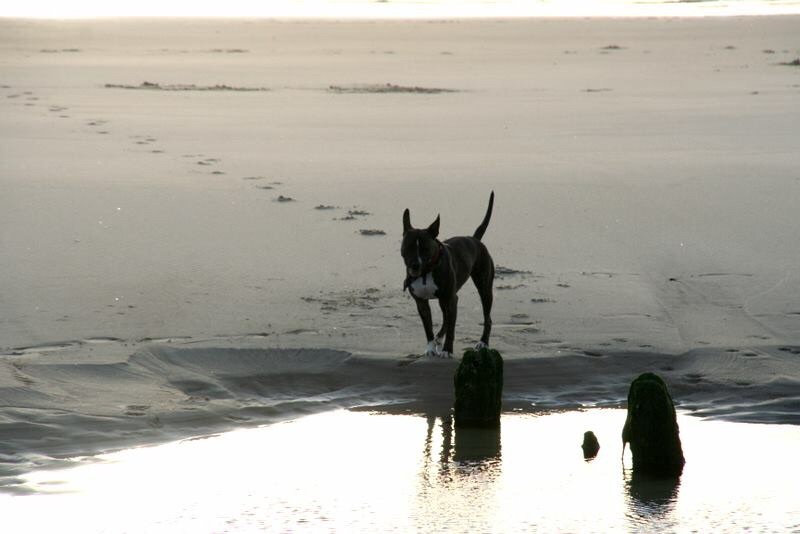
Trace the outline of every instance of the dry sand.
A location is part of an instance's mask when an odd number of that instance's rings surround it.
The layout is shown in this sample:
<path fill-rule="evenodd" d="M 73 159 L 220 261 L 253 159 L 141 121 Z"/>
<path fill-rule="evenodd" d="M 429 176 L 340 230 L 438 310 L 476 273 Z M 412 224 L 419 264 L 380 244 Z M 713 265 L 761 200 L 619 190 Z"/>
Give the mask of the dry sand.
<path fill-rule="evenodd" d="M 401 290 L 404 272 L 399 253 L 402 208 L 409 207 L 416 225 L 428 224 L 441 212 L 443 236 L 471 233 L 480 221 L 491 189 L 498 197 L 485 241 L 506 274 L 496 280 L 493 344 L 507 356 L 506 408 L 528 410 L 623 403 L 630 379 L 643 370 L 662 372 L 681 406 L 709 416 L 800 424 L 800 284 L 797 209 L 800 199 L 800 85 L 798 16 L 705 19 L 359 22 L 249 21 L 0 21 L 0 462 L 6 478 L 52 458 L 278 420 L 338 405 L 438 413 L 449 408 L 453 362 L 415 360 L 425 341 L 412 301 Z M 479 337 L 480 304 L 472 286 L 462 290 L 455 348 L 459 352 Z"/>

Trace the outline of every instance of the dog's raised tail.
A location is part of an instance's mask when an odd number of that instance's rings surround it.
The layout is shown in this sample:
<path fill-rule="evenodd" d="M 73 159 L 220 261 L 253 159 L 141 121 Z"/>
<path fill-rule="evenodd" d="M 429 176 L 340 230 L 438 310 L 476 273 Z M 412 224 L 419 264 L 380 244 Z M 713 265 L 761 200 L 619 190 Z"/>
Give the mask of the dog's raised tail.
<path fill-rule="evenodd" d="M 494 198 L 494 192 L 492 191 L 490 195 L 488 207 L 485 216 L 483 220 L 479 226 L 474 232 L 473 237 L 479 240 L 482 238 L 488 226 L 492 213 Z"/>

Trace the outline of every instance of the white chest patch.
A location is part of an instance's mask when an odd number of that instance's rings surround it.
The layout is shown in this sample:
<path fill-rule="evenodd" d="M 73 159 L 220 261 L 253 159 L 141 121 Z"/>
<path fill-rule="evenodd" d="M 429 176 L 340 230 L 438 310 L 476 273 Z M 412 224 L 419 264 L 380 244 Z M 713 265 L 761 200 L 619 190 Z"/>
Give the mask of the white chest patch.
<path fill-rule="evenodd" d="M 410 292 L 417 298 L 428 299 L 433 299 L 437 298 L 436 293 L 438 289 L 434 281 L 431 273 L 427 273 L 424 277 L 419 277 L 413 280 L 409 287 Z"/>

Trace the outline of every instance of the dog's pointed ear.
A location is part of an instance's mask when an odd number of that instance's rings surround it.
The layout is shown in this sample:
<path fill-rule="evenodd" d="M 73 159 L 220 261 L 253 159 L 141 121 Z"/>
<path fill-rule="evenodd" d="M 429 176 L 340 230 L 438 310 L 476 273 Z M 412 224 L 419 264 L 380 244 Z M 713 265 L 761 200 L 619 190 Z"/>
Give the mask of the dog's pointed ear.
<path fill-rule="evenodd" d="M 403 234 L 405 234 L 412 229 L 411 223 L 410 220 L 410 213 L 408 208 L 406 208 L 403 214 Z"/>
<path fill-rule="evenodd" d="M 437 237 L 439 233 L 440 221 L 440 217 L 437 213 L 437 217 L 435 221 L 428 227 L 427 231 L 431 236 L 431 237 L 435 238 Z"/>

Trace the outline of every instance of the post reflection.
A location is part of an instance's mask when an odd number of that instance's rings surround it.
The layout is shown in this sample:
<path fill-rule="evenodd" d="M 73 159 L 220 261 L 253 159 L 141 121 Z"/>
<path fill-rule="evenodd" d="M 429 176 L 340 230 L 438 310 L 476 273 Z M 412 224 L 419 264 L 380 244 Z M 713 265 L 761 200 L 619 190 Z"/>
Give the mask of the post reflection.
<path fill-rule="evenodd" d="M 497 498 L 497 482 L 501 474 L 501 438 L 500 429 L 472 429 L 454 428 L 452 417 L 448 415 L 426 415 L 427 426 L 418 480 L 413 519 L 420 531 L 444 530 L 449 525 L 463 525 L 465 518 L 469 516 L 469 523 L 479 531 L 490 528 Z"/>
<path fill-rule="evenodd" d="M 673 518 L 678 497 L 680 484 L 680 477 L 674 477 L 658 478 L 634 473 L 632 470 L 625 470 L 623 475 L 626 492 L 627 519 L 635 525 L 652 525 L 657 524 L 665 527 L 677 521 Z"/>

